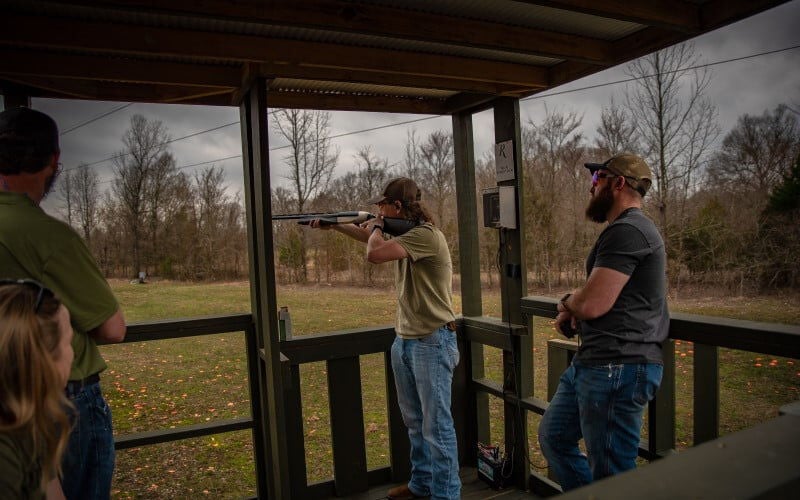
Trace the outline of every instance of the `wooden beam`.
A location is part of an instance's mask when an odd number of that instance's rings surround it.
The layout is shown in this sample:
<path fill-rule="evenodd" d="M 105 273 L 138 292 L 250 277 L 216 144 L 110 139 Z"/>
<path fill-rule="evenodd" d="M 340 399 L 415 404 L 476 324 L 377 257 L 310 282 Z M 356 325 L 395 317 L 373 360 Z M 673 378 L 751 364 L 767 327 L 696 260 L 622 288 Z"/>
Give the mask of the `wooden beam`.
<path fill-rule="evenodd" d="M 186 17 L 210 16 L 216 18 L 229 18 L 255 23 L 385 37 L 505 51 L 539 56 L 604 64 L 607 59 L 608 42 L 575 34 L 490 22 L 402 8 L 337 0 L 273 0 L 262 6 L 246 2 L 232 2 L 221 0 L 206 0 L 202 2 L 179 0 L 161 4 L 148 0 L 116 0 L 103 2 L 90 2 L 94 6 L 121 7 Z M 83 4 L 88 2 L 67 2 Z"/>
<path fill-rule="evenodd" d="M 241 66 L 226 66 L 195 63 L 191 64 L 172 62 L 136 60 L 110 57 L 106 55 L 79 55 L 0 47 L 0 59 L 3 73 L 13 75 L 35 76 L 45 74 L 54 78 L 65 78 L 87 80 L 105 80 L 132 83 L 142 83 L 225 88 L 230 90 L 239 86 L 241 82 Z"/>
<path fill-rule="evenodd" d="M 350 46 L 338 46 L 328 43 L 307 42 L 250 35 L 195 31 L 76 20 L 70 20 L 68 31 L 63 20 L 36 16 L 11 14 L 6 16 L 4 29 L 0 31 L 0 43 L 17 44 L 34 47 L 53 47 L 114 53 L 187 57 L 245 62 L 269 62 L 306 65 L 329 69 L 375 71 L 392 74 L 450 78 L 524 86 L 546 85 L 546 69 L 534 66 L 444 55 Z"/>
<path fill-rule="evenodd" d="M 318 92 L 270 91 L 270 102 L 273 107 L 286 108 L 330 110 L 388 112 L 428 114 L 446 114 L 448 110 L 443 99 L 425 99 L 394 96 L 378 96 L 343 94 L 329 94 Z"/>
<path fill-rule="evenodd" d="M 516 0 L 526 3 L 608 18 L 645 25 L 656 26 L 685 33 L 694 33 L 700 29 L 698 5 L 684 0 L 638 0 L 634 1 L 626 0 Z"/>
<path fill-rule="evenodd" d="M 231 105 L 231 96 L 233 89 L 222 89 L 218 87 L 184 87 L 171 85 L 141 84 L 124 83 L 120 82 L 46 78 L 42 77 L 6 75 L 0 73 L 0 79 L 39 89 L 35 97 L 48 97 L 95 100 L 126 101 L 182 104 L 186 103 L 212 105 Z"/>
<path fill-rule="evenodd" d="M 544 81 L 535 81 L 529 82 L 525 85 L 514 85 L 492 82 L 451 78 L 437 75 L 418 75 L 389 73 L 345 68 L 341 69 L 317 67 L 295 64 L 261 63 L 260 68 L 261 74 L 268 78 L 288 78 L 312 80 L 370 84 L 455 91 L 462 92 L 491 94 L 496 95 L 516 95 L 546 87 Z"/>

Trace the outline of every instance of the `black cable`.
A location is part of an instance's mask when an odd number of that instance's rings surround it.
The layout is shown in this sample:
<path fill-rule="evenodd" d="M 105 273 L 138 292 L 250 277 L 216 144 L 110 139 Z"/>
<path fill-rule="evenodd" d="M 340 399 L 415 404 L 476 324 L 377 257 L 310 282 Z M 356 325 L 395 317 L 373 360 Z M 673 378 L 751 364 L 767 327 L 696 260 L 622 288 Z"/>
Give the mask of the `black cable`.
<path fill-rule="evenodd" d="M 59 136 L 62 136 L 66 134 L 96 121 L 133 105 L 135 103 L 128 103 L 112 110 L 86 121 L 72 127 L 59 133 Z"/>

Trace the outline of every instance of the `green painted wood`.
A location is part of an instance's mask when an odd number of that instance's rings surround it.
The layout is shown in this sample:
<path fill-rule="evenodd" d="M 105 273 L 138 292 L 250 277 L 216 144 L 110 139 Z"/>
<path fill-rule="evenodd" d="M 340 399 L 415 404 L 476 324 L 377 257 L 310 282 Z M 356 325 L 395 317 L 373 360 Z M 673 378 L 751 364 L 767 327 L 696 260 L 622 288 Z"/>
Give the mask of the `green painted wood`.
<path fill-rule="evenodd" d="M 300 366 L 292 365 L 287 359 L 286 363 L 288 372 L 288 377 L 284 386 L 284 403 L 286 410 L 286 420 L 287 446 L 289 470 L 290 490 L 292 498 L 307 498 L 307 472 L 304 436 L 302 402 L 300 374 Z"/>
<path fill-rule="evenodd" d="M 462 313 L 467 316 L 482 316 L 480 257 L 478 238 L 478 204 L 476 188 L 472 112 L 463 111 L 452 115 L 454 149 L 457 211 L 459 215 L 458 232 L 460 279 L 460 287 L 462 303 Z M 485 394 L 469 391 L 471 379 L 484 377 L 484 345 L 469 340 L 462 325 L 459 341 L 461 360 L 454 375 L 453 412 L 457 433 L 460 463 L 476 465 L 476 443 L 488 441 L 489 417 L 488 399 Z"/>
<path fill-rule="evenodd" d="M 280 343 L 280 352 L 287 356 L 292 364 L 300 364 L 383 352 L 389 349 L 395 337 L 394 326 L 377 326 L 344 330 L 323 334 L 303 335 Z"/>
<path fill-rule="evenodd" d="M 248 313 L 207 316 L 193 318 L 161 320 L 128 324 L 126 336 L 123 342 L 127 343 L 188 337 L 192 336 L 209 335 L 232 332 L 244 331 L 251 327 L 254 317 Z"/>
<path fill-rule="evenodd" d="M 115 449 L 120 450 L 181 440 L 234 431 L 251 429 L 254 421 L 248 417 L 241 418 L 220 420 L 208 423 L 185 426 L 178 429 L 166 429 L 136 433 L 120 436 L 115 439 Z"/>
<path fill-rule="evenodd" d="M 728 434 L 718 439 L 683 451 L 664 460 L 659 460 L 637 470 L 600 481 L 563 495 L 560 499 L 569 500 L 635 498 L 645 498 L 649 500 L 669 500 L 687 498 L 712 499 L 736 498 L 743 499 L 781 499 L 796 498 L 800 487 L 800 469 L 796 452 L 800 449 L 800 418 L 786 415 L 776 418 L 739 432 Z"/>
<path fill-rule="evenodd" d="M 757 353 L 800 359 L 800 325 L 795 325 L 759 322 L 672 312 L 670 316 L 670 339 L 683 340 L 712 346 L 723 347 Z M 558 299 L 539 296 L 529 296 L 520 299 L 520 308 L 525 315 L 555 318 L 557 314 L 556 307 Z"/>
<path fill-rule="evenodd" d="M 719 367 L 718 350 L 717 346 L 710 346 L 694 343 L 694 366 L 693 375 L 694 385 L 693 412 L 694 446 L 717 438 L 719 434 Z"/>
<path fill-rule="evenodd" d="M 345 496 L 368 490 L 361 377 L 359 359 L 356 355 L 350 358 L 328 360 L 327 365 L 328 395 L 330 414 L 334 472 L 334 479 L 337 496 Z"/>
<path fill-rule="evenodd" d="M 267 461 L 264 418 L 263 413 L 265 399 L 261 385 L 261 360 L 255 328 L 252 321 L 245 331 L 247 365 L 248 369 L 248 381 L 250 396 L 251 415 L 254 423 L 253 428 L 253 439 L 254 457 L 256 477 L 257 495 L 260 493 L 265 494 L 268 489 L 267 480 Z"/>
<path fill-rule="evenodd" d="M 654 399 L 648 404 L 648 437 L 649 453 L 653 456 L 665 456 L 672 453 L 675 447 L 675 414 L 676 394 L 674 340 L 667 339 L 663 345 L 663 360 L 664 366 L 661 384 Z"/>
<path fill-rule="evenodd" d="M 266 79 L 258 77 L 252 80 L 243 98 L 240 111 L 242 133 L 248 249 L 250 268 L 251 307 L 260 348 L 264 350 L 265 359 L 260 382 L 265 398 L 264 414 L 265 420 L 265 443 L 269 458 L 267 472 L 269 476 L 266 498 L 288 499 L 290 495 L 286 438 L 286 425 L 279 351 L 279 331 L 277 323 L 277 303 L 276 299 L 271 211 L 269 154 L 267 112 Z"/>
<path fill-rule="evenodd" d="M 551 401 L 558 387 L 560 377 L 569 366 L 577 350 L 578 344 L 574 341 L 562 339 L 552 339 L 547 342 L 548 365 L 547 368 L 547 401 Z"/>
<path fill-rule="evenodd" d="M 515 180 L 499 181 L 497 186 L 514 186 L 516 193 L 516 211 L 517 229 L 500 229 L 500 262 L 501 266 L 500 281 L 502 320 L 511 324 L 524 324 L 524 318 L 519 306 L 520 300 L 527 292 L 527 275 L 525 258 L 522 215 L 524 211 L 523 188 L 524 184 L 522 164 L 519 100 L 512 98 L 498 98 L 494 104 L 494 117 L 495 143 L 513 140 L 513 160 Z M 533 395 L 532 337 L 528 335 L 511 337 L 512 351 L 503 351 L 504 381 L 504 391 L 513 393 L 519 399 Z M 526 487 L 529 474 L 524 452 L 527 448 L 527 415 L 519 406 L 505 402 L 504 410 L 506 450 L 516 450 L 513 454 L 513 483 L 520 488 Z"/>
<path fill-rule="evenodd" d="M 777 324 L 679 313 L 672 313 L 670 324 L 670 338 L 691 341 L 697 343 L 785 357 L 800 359 L 800 325 Z"/>
<path fill-rule="evenodd" d="M 458 216 L 458 247 L 462 303 L 462 311 L 465 316 L 482 316 L 480 265 L 480 255 L 478 243 L 478 212 L 475 175 L 474 145 L 471 113 L 455 113 L 452 118 L 456 190 L 456 200 Z"/>

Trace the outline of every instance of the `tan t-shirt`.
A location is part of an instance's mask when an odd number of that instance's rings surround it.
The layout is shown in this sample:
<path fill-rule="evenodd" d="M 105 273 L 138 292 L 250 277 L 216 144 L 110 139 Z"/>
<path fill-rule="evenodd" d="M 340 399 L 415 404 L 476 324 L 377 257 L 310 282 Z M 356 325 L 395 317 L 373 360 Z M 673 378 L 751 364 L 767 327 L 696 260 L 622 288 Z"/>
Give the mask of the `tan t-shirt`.
<path fill-rule="evenodd" d="M 416 338 L 428 335 L 438 328 L 455 319 L 452 307 L 452 263 L 448 247 L 443 233 L 431 224 L 423 224 L 394 239 L 407 251 L 409 258 L 397 260 L 396 277 L 396 286 L 398 297 L 398 306 L 396 322 L 396 333 L 403 338 Z"/>

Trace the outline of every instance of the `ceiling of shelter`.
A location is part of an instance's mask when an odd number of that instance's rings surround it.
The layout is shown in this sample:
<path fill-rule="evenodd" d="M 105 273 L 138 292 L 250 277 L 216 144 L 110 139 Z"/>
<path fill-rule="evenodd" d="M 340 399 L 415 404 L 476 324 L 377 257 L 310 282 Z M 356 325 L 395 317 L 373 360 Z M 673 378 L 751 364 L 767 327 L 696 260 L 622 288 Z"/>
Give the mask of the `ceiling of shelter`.
<path fill-rule="evenodd" d="M 480 106 L 498 96 L 526 97 L 682 41 L 781 4 L 786 0 L 355 0 L 50 0 L 0 0 L 0 91 L 5 94 L 99 100 L 218 105 L 235 105 L 255 77 L 267 78 L 269 106 L 322 109 L 444 114 Z"/>

